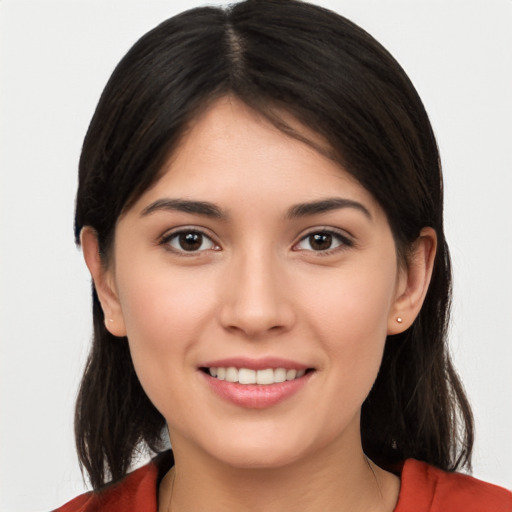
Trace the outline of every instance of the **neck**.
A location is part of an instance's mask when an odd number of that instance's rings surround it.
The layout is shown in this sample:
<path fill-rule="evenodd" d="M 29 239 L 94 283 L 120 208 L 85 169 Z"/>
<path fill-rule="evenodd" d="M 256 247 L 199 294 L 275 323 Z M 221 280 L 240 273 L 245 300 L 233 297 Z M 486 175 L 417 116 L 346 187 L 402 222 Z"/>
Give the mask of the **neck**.
<path fill-rule="evenodd" d="M 364 511 L 392 512 L 396 503 L 399 489 L 399 479 L 379 468 L 365 457 L 360 446 L 356 444 L 343 452 L 343 456 L 330 445 L 327 449 L 281 467 L 265 468 L 240 468 L 227 465 L 203 453 L 192 456 L 190 450 L 175 449 L 176 467 L 166 477 L 162 483 L 160 495 L 161 512 L 188 512 L 196 510 L 262 512 L 283 512 L 300 510 L 304 512 Z"/>

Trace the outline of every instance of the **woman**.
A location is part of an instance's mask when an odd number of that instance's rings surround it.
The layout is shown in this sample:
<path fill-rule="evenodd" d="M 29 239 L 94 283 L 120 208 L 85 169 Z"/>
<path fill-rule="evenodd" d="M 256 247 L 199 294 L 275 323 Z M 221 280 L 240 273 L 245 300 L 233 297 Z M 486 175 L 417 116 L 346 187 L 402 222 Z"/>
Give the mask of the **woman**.
<path fill-rule="evenodd" d="M 59 510 L 380 510 L 511 510 L 512 496 L 504 490 L 452 472 L 471 463 L 472 421 L 469 405 L 450 361 L 445 344 L 450 298 L 450 263 L 443 232 L 441 171 L 434 135 L 418 95 L 398 63 L 364 31 L 332 12 L 290 0 L 245 1 L 230 9 L 198 8 L 170 19 L 143 37 L 119 64 L 103 94 L 85 140 L 81 159 L 75 228 L 93 279 L 94 341 L 76 407 L 76 433 L 79 456 L 95 490 Z M 138 449 L 163 451 L 162 434 L 167 427 L 173 451 L 163 452 L 152 464 L 125 476 Z"/>

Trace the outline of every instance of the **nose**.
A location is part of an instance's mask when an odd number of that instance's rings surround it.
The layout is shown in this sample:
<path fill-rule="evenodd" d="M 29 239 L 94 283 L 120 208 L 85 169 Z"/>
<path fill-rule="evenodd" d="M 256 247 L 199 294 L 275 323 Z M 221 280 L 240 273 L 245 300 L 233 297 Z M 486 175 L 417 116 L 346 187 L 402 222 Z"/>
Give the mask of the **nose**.
<path fill-rule="evenodd" d="M 247 337 L 254 338 L 263 337 L 271 332 L 275 334 L 288 331 L 293 325 L 295 321 L 294 307 L 290 298 L 291 289 L 287 284 L 286 270 L 280 267 L 277 258 L 268 255 L 264 255 L 260 253 L 242 256 L 231 261 L 228 269 L 223 277 L 221 305 L 220 312 L 220 321 L 225 329 L 242 334 Z"/>

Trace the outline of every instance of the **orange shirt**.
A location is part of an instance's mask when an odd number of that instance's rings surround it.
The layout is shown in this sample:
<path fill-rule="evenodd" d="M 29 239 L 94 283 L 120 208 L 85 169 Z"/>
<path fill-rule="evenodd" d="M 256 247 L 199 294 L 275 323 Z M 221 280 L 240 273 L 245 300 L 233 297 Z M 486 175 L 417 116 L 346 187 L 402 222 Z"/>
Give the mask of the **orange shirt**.
<path fill-rule="evenodd" d="M 395 512 L 512 512 L 512 493 L 502 488 L 459 473 L 448 473 L 422 462 L 409 458 L 404 464 L 401 475 L 401 485 L 399 497 Z M 100 494 L 89 493 L 81 495 L 59 508 L 54 512 L 157 512 L 158 483 L 172 464 L 172 454 L 166 452 L 147 465 L 131 473 L 122 480 L 109 486 Z"/>
<path fill-rule="evenodd" d="M 502 488 L 459 473 L 448 473 L 425 463 L 412 459 L 407 459 L 401 472 L 401 483 L 399 499 L 394 512 L 512 512 L 512 493 Z"/>

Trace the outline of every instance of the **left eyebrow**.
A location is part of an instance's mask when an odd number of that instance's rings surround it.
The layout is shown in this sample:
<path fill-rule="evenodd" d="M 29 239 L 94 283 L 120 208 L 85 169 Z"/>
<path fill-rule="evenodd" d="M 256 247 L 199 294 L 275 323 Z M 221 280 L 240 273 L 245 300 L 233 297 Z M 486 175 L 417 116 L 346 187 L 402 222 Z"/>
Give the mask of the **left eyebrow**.
<path fill-rule="evenodd" d="M 297 204 L 290 208 L 287 213 L 287 218 L 291 219 L 301 217 L 310 216 L 331 211 L 334 210 L 346 208 L 353 208 L 363 213 L 368 219 L 372 220 L 372 216 L 369 210 L 361 203 L 349 199 L 341 198 L 327 198 L 321 200 Z"/>
<path fill-rule="evenodd" d="M 157 200 L 149 205 L 141 212 L 141 216 L 145 216 L 157 211 L 179 211 L 187 213 L 196 214 L 208 217 L 220 219 L 226 219 L 226 214 L 218 207 L 214 204 L 209 202 L 167 198 Z"/>

